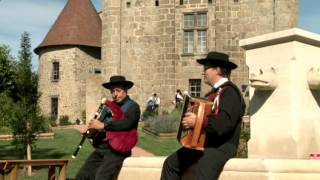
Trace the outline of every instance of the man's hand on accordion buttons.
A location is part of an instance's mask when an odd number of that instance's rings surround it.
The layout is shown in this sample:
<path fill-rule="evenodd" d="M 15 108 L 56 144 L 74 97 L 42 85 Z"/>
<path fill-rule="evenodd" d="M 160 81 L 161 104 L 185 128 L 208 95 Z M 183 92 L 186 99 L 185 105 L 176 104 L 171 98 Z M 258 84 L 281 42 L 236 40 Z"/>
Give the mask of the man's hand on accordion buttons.
<path fill-rule="evenodd" d="M 194 128 L 196 120 L 196 114 L 195 114 L 191 112 L 187 112 L 185 115 L 185 116 L 182 121 L 182 124 L 185 129 L 187 129 Z"/>
<path fill-rule="evenodd" d="M 104 123 L 96 119 L 91 119 L 90 123 L 89 124 L 89 128 L 98 129 L 104 129 Z"/>

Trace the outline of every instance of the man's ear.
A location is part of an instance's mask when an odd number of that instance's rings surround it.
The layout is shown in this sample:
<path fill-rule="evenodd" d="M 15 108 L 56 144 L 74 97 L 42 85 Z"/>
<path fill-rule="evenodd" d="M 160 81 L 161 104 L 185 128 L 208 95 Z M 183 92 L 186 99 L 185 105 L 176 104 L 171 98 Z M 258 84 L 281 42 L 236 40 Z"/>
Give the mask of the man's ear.
<path fill-rule="evenodd" d="M 220 75 L 222 75 L 221 70 L 222 69 L 218 66 L 215 68 L 218 73 L 218 75 L 222 76 Z"/>

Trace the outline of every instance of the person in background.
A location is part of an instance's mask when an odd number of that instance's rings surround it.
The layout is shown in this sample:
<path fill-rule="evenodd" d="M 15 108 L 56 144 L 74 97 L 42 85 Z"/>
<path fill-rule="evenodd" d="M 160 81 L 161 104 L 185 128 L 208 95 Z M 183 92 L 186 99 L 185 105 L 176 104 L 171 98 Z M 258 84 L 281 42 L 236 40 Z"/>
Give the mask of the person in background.
<path fill-rule="evenodd" d="M 186 89 L 183 93 L 183 97 L 189 96 L 190 98 L 190 96 L 187 90 Z"/>
<path fill-rule="evenodd" d="M 152 93 L 154 94 L 150 97 L 149 97 L 147 105 L 147 111 L 152 112 L 158 113 L 158 109 L 160 104 L 160 98 L 156 93 Z"/>
<path fill-rule="evenodd" d="M 181 107 L 183 99 L 183 95 L 180 89 L 177 89 L 175 96 L 175 107 L 177 108 Z"/>

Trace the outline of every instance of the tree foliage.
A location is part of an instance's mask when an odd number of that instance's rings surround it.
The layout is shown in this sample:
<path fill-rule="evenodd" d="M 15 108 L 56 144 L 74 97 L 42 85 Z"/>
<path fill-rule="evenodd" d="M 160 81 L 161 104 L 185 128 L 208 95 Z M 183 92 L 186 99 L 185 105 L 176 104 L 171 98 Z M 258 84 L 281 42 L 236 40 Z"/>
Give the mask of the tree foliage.
<path fill-rule="evenodd" d="M 37 88 L 38 80 L 37 74 L 32 71 L 32 63 L 31 65 L 32 55 L 31 50 L 30 35 L 28 32 L 24 32 L 21 36 L 21 41 L 19 53 L 18 58 L 19 62 L 18 60 L 16 71 L 17 70 L 16 74 L 17 74 L 16 82 L 18 87 L 19 87 L 17 91 L 19 99 L 24 101 L 28 104 L 33 106 L 37 104 L 38 95 Z"/>
<path fill-rule="evenodd" d="M 16 93 L 15 84 L 15 73 L 14 69 L 15 65 L 14 59 L 10 54 L 10 49 L 8 46 L 4 45 L 0 45 L 0 80 L 1 78 L 0 85 L 0 93 L 6 93 L 13 98 L 15 98 L 15 91 Z"/>
<path fill-rule="evenodd" d="M 10 108 L 14 113 L 5 112 L 10 115 L 7 115 L 8 121 L 10 122 L 10 126 L 13 132 L 14 138 L 13 144 L 25 155 L 26 151 L 28 145 L 33 146 L 36 139 L 36 134 L 47 129 L 47 124 L 45 118 L 41 116 L 37 102 L 39 97 L 37 89 L 38 84 L 37 81 L 37 74 L 32 71 L 32 66 L 31 62 L 32 58 L 30 38 L 30 34 L 28 32 L 24 32 L 21 36 L 20 51 L 19 50 L 18 61 L 12 66 L 14 73 L 14 75 L 9 78 L 8 82 L 13 82 L 13 89 L 15 89 L 14 100 L 14 104 Z M 3 89 L 8 89 L 9 86 L 7 86 Z"/>
<path fill-rule="evenodd" d="M 1 92 L 0 95 L 0 133 L 10 133 L 11 131 L 10 126 L 10 122 L 14 114 L 14 110 L 13 109 L 15 105 L 12 99 L 12 98 L 9 97 L 7 93 L 3 92 Z"/>
<path fill-rule="evenodd" d="M 0 80 L 1 78 L 0 85 L 0 132 L 3 133 L 10 132 L 10 120 L 12 116 L 14 103 L 13 102 L 15 90 L 15 70 L 14 72 L 15 66 L 14 59 L 10 54 L 10 49 L 8 46 L 4 45 L 0 45 Z"/>

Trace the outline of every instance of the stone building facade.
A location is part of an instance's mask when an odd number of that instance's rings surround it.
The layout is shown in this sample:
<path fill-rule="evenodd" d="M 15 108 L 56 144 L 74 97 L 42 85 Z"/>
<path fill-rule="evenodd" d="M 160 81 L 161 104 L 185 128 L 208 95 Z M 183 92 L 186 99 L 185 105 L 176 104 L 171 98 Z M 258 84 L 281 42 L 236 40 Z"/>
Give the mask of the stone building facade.
<path fill-rule="evenodd" d="M 138 102 L 143 110 L 150 95 L 157 92 L 161 99 L 161 110 L 170 110 L 176 89 L 187 90 L 192 95 L 202 95 L 210 89 L 202 81 L 202 67 L 196 63 L 196 59 L 205 57 L 207 51 L 221 51 L 230 55 L 232 61 L 238 64 L 238 68 L 232 73 L 232 79 L 243 91 L 248 85 L 248 69 L 244 60 L 244 52 L 239 46 L 239 40 L 263 34 L 296 27 L 297 23 L 298 0 L 147 0 L 102 0 L 100 44 L 96 45 L 80 42 L 73 43 L 71 47 L 57 44 L 53 46 L 40 46 L 40 71 L 39 88 L 43 95 L 40 106 L 46 114 L 52 114 L 52 100 L 47 100 L 51 97 L 59 97 L 58 116 L 68 115 L 71 121 L 81 117 L 82 112 L 86 112 L 88 117 L 95 110 L 99 100 L 105 92 L 101 87 L 101 82 L 109 80 L 110 75 L 121 74 L 136 84 L 129 92 L 130 96 Z M 51 82 L 52 64 L 55 59 L 60 59 L 61 69 L 61 81 L 57 87 Z M 75 7 L 78 0 L 69 0 Z M 87 3 L 92 4 L 87 0 L 80 0 Z"/>
<path fill-rule="evenodd" d="M 208 51 L 222 51 L 228 54 L 235 63 L 240 66 L 232 73 L 232 80 L 244 90 L 248 85 L 248 69 L 244 60 L 244 52 L 238 45 L 240 39 L 291 28 L 297 26 L 297 18 L 298 0 L 153 0 L 149 1 L 137 0 L 128 0 L 124 1 L 114 0 L 103 0 L 102 23 L 102 60 L 108 76 L 115 74 L 123 74 L 135 82 L 136 86 L 131 92 L 135 99 L 144 105 L 147 98 L 153 92 L 158 93 L 162 100 L 162 107 L 168 107 L 173 99 L 176 89 L 187 90 L 193 95 L 202 95 L 210 88 L 202 82 L 202 67 L 196 63 L 196 59 L 204 57 Z"/>

